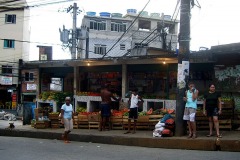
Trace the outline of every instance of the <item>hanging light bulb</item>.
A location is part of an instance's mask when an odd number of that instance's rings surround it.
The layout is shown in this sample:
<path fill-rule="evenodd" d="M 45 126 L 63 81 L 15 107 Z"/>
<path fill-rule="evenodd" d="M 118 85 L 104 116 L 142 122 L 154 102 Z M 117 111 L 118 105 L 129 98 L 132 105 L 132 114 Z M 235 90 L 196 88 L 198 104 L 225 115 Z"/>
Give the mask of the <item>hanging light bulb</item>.
<path fill-rule="evenodd" d="M 88 61 L 87 66 L 90 66 L 90 63 Z"/>
<path fill-rule="evenodd" d="M 166 64 L 165 60 L 164 62 L 163 60 L 163 64 Z"/>

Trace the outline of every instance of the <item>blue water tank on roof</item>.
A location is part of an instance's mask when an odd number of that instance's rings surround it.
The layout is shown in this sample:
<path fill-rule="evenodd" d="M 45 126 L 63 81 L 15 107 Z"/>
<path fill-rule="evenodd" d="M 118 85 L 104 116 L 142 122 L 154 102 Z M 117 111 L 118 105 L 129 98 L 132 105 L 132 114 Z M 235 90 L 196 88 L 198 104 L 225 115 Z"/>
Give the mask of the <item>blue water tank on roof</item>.
<path fill-rule="evenodd" d="M 120 13 L 113 13 L 112 12 L 111 17 L 122 18 L 122 14 Z"/>
<path fill-rule="evenodd" d="M 90 12 L 86 12 L 88 16 L 96 16 L 96 12 L 88 11 Z"/>
<path fill-rule="evenodd" d="M 137 12 L 137 10 L 135 9 L 127 9 L 127 13 L 130 14 L 136 14 Z"/>
<path fill-rule="evenodd" d="M 99 12 L 100 16 L 105 17 L 110 17 L 111 14 L 108 12 L 100 12 L 100 14 Z"/>

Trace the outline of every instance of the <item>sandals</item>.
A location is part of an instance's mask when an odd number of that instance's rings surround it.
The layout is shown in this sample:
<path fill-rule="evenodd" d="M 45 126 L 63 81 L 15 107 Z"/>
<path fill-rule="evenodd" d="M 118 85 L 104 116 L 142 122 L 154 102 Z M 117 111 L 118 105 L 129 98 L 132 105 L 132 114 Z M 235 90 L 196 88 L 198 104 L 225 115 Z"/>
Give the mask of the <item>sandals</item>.
<path fill-rule="evenodd" d="M 128 131 L 123 134 L 126 134 L 130 133 L 132 132 Z"/>
<path fill-rule="evenodd" d="M 190 139 L 190 138 L 194 139 L 198 137 L 197 136 L 196 134 L 189 134 L 187 138 Z"/>
<path fill-rule="evenodd" d="M 193 135 L 191 134 L 189 134 L 187 138 L 190 139 L 188 138 L 192 138 Z"/>
<path fill-rule="evenodd" d="M 198 137 L 196 136 L 198 135 L 194 134 L 192 135 L 192 139 L 194 139 Z"/>
<path fill-rule="evenodd" d="M 212 137 L 214 135 L 210 134 L 208 135 L 205 136 L 207 137 Z"/>
<path fill-rule="evenodd" d="M 212 137 L 214 135 L 210 134 L 208 135 L 205 136 L 207 137 Z M 218 138 L 222 138 L 222 136 L 220 135 L 215 136 Z"/>
<path fill-rule="evenodd" d="M 221 135 L 217 135 L 217 138 L 222 138 L 222 136 Z"/>

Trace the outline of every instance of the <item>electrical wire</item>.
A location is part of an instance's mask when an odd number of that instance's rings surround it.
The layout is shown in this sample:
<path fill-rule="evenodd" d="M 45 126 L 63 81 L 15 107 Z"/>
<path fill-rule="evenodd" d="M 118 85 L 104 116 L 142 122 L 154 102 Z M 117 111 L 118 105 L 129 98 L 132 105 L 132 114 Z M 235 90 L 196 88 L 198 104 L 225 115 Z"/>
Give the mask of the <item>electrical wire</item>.
<path fill-rule="evenodd" d="M 148 0 L 148 1 L 144 7 L 143 8 L 141 12 L 140 11 L 137 17 L 136 17 L 127 29 L 120 37 L 108 51 L 104 54 L 102 58 L 104 58 L 114 47 L 123 37 L 132 27 L 135 22 L 139 17 L 140 15 L 150 2 L 152 0 Z"/>

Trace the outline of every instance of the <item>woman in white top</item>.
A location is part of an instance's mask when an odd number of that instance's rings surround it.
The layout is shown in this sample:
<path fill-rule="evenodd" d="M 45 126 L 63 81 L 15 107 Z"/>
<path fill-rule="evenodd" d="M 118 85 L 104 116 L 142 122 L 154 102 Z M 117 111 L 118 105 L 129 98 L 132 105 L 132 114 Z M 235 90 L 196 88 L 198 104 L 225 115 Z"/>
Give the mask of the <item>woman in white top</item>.
<path fill-rule="evenodd" d="M 129 102 L 130 108 L 128 122 L 128 131 L 123 134 L 127 134 L 130 133 L 131 125 L 131 121 L 132 119 L 134 120 L 133 133 L 132 131 L 133 134 L 136 133 L 136 124 L 138 117 L 138 112 L 139 102 L 143 103 L 144 102 L 142 98 L 143 97 L 141 97 L 137 94 L 138 90 L 137 88 L 133 90 L 130 98 L 129 99 L 128 104 Z"/>
<path fill-rule="evenodd" d="M 65 100 L 65 104 L 62 105 L 61 110 L 61 118 L 65 128 L 64 133 L 62 136 L 62 139 L 63 137 L 65 143 L 69 143 L 69 141 L 68 136 L 71 131 L 73 128 L 73 118 L 72 120 L 73 114 L 73 108 L 71 104 L 70 105 L 71 99 L 70 97 L 66 97 Z"/>

